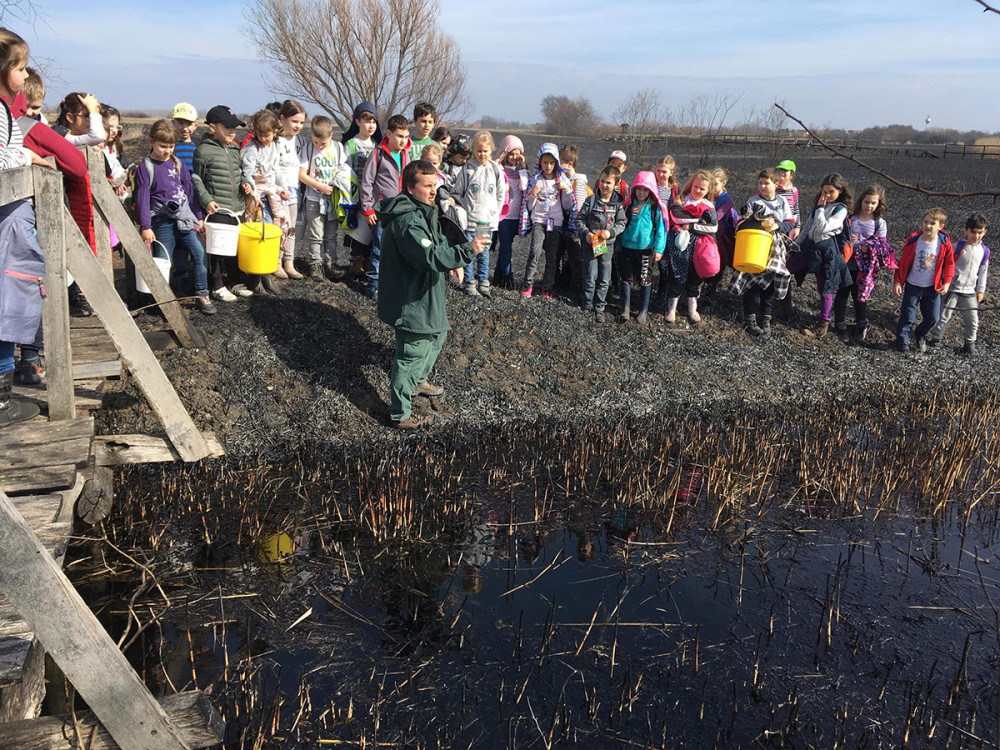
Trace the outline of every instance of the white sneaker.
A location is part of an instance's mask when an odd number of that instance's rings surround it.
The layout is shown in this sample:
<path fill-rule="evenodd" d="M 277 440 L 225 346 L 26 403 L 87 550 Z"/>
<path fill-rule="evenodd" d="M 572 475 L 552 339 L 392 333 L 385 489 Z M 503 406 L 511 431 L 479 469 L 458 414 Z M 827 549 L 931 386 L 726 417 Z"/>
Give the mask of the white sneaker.
<path fill-rule="evenodd" d="M 222 287 L 211 292 L 211 297 L 217 301 L 232 302 L 237 300 L 237 297 L 225 287 Z"/>
<path fill-rule="evenodd" d="M 233 286 L 232 292 L 239 297 L 247 298 L 252 297 L 254 293 L 243 284 L 237 284 Z"/>

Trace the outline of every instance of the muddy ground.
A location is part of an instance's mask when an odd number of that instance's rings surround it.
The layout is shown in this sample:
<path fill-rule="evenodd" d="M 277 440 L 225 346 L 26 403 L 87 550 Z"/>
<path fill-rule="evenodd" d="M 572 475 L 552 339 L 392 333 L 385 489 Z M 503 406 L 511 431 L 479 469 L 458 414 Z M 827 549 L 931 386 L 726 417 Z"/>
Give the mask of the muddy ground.
<path fill-rule="evenodd" d="M 704 323 L 692 327 L 685 318 L 669 327 L 658 310 L 646 326 L 609 321 L 599 326 L 566 294 L 552 301 L 523 299 L 516 291 L 495 290 L 492 299 L 470 298 L 452 289 L 447 299 L 452 328 L 432 380 L 447 388 L 430 432 L 453 430 L 456 422 L 486 429 L 502 421 L 554 416 L 575 420 L 663 411 L 712 410 L 733 401 L 824 409 L 887 385 L 918 390 L 940 383 L 994 387 L 1000 320 L 995 308 L 1000 271 L 994 270 L 981 317 L 979 357 L 969 360 L 956 355 L 962 332 L 957 316 L 943 347 L 927 354 L 900 355 L 891 347 L 899 306 L 885 273 L 870 301 L 872 328 L 864 345 L 845 345 L 831 335 L 817 342 L 802 332 L 814 323 L 817 297 L 812 278 L 794 293 L 796 309 L 790 321 L 776 323 L 769 341 L 752 340 L 742 329 L 740 300 L 724 292 L 703 301 Z M 219 314 L 211 319 L 192 313 L 209 338 L 206 349 L 165 351 L 160 359 L 200 426 L 218 433 L 231 455 L 275 458 L 318 448 L 408 439 L 388 429 L 388 375 L 394 335 L 356 285 L 303 280 L 279 282 L 279 294 L 218 306 Z M 873 157 L 869 160 L 904 181 L 951 191 L 995 186 L 1000 162 Z M 939 199 L 888 186 L 890 240 L 898 250 L 927 208 L 938 205 L 948 210 L 953 236 L 960 237 L 965 217 L 979 210 L 1000 228 L 1000 212 L 990 199 Z M 711 155 L 676 153 L 680 176 L 701 165 L 722 165 L 730 172 L 730 193 L 738 203 L 755 191 L 756 171 L 777 159 L 738 152 Z M 158 426 L 134 384 L 127 380 L 107 399 L 100 429 L 106 432 L 158 431 Z M 875 178 L 852 164 L 810 151 L 784 155 L 797 160 L 802 201 L 806 211 L 824 173 L 840 170 L 857 191 Z M 582 170 L 594 176 L 612 144 L 579 140 Z M 519 279 L 527 253 L 525 240 L 517 240 L 513 259 Z M 417 401 L 418 412 L 433 410 L 427 401 Z M 530 154 L 540 139 L 524 139 Z"/>

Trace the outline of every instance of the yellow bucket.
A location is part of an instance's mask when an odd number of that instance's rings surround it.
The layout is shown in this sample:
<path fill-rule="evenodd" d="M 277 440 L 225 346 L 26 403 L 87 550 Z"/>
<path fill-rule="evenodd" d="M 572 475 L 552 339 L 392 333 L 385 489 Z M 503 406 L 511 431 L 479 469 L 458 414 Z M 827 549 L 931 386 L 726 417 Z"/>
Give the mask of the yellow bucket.
<path fill-rule="evenodd" d="M 245 273 L 257 275 L 265 275 L 273 273 L 278 269 L 280 256 L 280 247 L 282 232 L 278 226 L 262 222 L 253 222 L 240 225 L 237 256 L 239 269 Z"/>
<path fill-rule="evenodd" d="M 764 271 L 767 265 L 773 239 L 770 233 L 757 229 L 748 229 L 740 229 L 736 234 L 733 266 L 737 271 L 754 274 Z"/>

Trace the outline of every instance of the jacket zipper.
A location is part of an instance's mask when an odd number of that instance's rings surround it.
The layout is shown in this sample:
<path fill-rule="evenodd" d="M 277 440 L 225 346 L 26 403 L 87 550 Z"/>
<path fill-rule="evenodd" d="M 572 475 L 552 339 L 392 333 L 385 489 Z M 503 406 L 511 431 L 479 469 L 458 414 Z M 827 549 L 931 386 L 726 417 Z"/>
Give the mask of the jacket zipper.
<path fill-rule="evenodd" d="M 44 277 L 40 277 L 26 274 L 11 270 L 4 270 L 4 275 L 25 280 L 36 281 L 39 287 L 40 294 L 43 299 L 47 297 L 44 285 Z"/>

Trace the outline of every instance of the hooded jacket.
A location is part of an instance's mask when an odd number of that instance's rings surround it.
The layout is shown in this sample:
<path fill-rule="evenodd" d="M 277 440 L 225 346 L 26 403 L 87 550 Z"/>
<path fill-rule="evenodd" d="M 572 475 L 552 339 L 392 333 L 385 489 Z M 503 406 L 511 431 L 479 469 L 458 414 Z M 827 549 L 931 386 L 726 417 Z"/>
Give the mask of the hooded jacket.
<path fill-rule="evenodd" d="M 949 235 L 944 232 L 939 232 L 938 237 L 940 246 L 935 265 L 934 276 L 934 289 L 939 290 L 945 285 L 951 283 L 955 272 L 955 261 L 952 243 Z M 918 231 L 910 235 L 905 242 L 902 251 L 902 256 L 894 273 L 894 282 L 904 287 L 915 258 L 917 244 L 922 232 Z"/>
<path fill-rule="evenodd" d="M 421 202 L 404 192 L 397 196 L 378 202 L 375 208 L 383 224 L 379 278 L 378 312 L 380 320 L 402 330 L 419 334 L 443 333 L 450 329 L 445 308 L 445 272 L 465 266 L 473 260 L 475 253 L 470 244 L 449 246 L 441 230 L 436 207 Z"/>
<path fill-rule="evenodd" d="M 242 179 L 242 161 L 237 144 L 225 145 L 206 134 L 195 150 L 193 159 L 195 192 L 202 207 L 207 207 L 210 202 L 215 201 L 221 208 L 234 212 L 241 212 L 245 210 L 243 186 L 251 184 Z"/>
<path fill-rule="evenodd" d="M 400 162 L 398 166 L 389 146 L 388 134 L 366 161 L 362 178 L 360 192 L 361 197 L 360 204 L 364 215 L 369 216 L 375 213 L 374 204 L 399 195 L 402 191 L 402 171 L 409 162 L 409 139 L 400 152 Z"/>
<path fill-rule="evenodd" d="M 378 118 L 376 106 L 370 102 L 365 101 L 356 106 L 352 115 L 352 121 L 350 126 L 341 139 L 341 143 L 345 145 L 360 132 L 357 123 L 357 119 L 365 112 L 371 113 L 376 119 L 376 123 L 378 123 Z M 376 129 L 371 139 L 375 143 L 380 143 L 383 137 L 380 125 L 377 124 Z"/>
<path fill-rule="evenodd" d="M 663 254 L 666 244 L 668 214 L 667 210 L 660 198 L 653 173 L 646 170 L 638 173 L 628 198 L 623 205 L 627 218 L 627 224 L 619 239 L 618 245 L 622 248 Z M 635 190 L 640 187 L 646 188 L 655 202 L 656 210 L 641 210 L 635 216 L 631 216 L 631 206 L 635 199 Z M 649 206 L 648 199 L 643 207 Z"/>
<path fill-rule="evenodd" d="M 556 163 L 554 177 L 557 183 L 564 183 L 569 186 L 569 181 L 560 165 L 557 145 L 551 143 L 543 143 L 539 149 L 535 172 L 529 180 L 522 199 L 520 226 L 520 233 L 523 237 L 529 232 L 532 223 L 542 223 L 545 218 L 536 214 L 536 206 L 537 202 L 531 194 L 538 181 L 543 179 L 541 167 L 541 157 L 547 154 L 553 157 Z M 555 227 L 560 228 L 564 225 L 563 218 L 570 225 L 574 224 L 578 206 L 575 195 L 571 188 L 560 192 L 559 203 L 565 216 L 560 216 L 558 220 L 554 222 Z M 551 210 L 555 210 L 554 205 Z"/>

